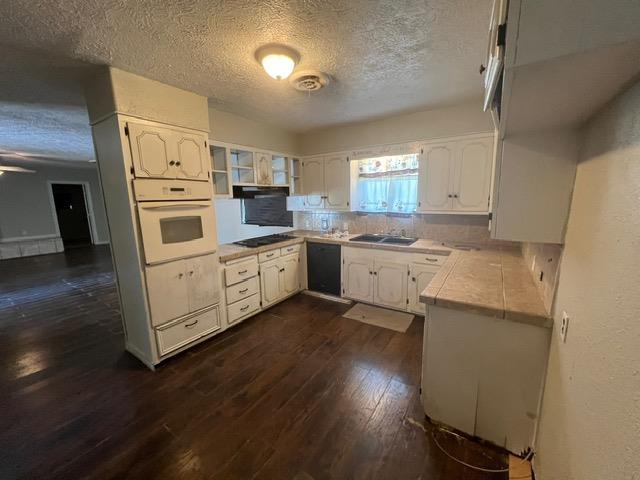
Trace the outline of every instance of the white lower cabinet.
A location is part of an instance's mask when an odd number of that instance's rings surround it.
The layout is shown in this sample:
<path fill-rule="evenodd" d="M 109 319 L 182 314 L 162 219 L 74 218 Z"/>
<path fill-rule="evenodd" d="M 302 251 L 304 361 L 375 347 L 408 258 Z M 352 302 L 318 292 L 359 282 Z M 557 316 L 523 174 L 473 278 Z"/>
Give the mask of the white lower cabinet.
<path fill-rule="evenodd" d="M 286 297 L 296 292 L 300 289 L 299 274 L 299 253 L 288 255 L 260 264 L 260 278 L 262 301 L 263 308 L 274 304 Z"/>
<path fill-rule="evenodd" d="M 408 294 L 408 310 L 412 312 L 424 315 L 425 313 L 425 306 L 420 302 L 419 297 L 421 293 L 425 289 L 441 267 L 430 265 L 423 265 L 412 263 L 409 267 Z"/>
<path fill-rule="evenodd" d="M 227 320 L 228 324 L 232 324 L 257 312 L 260 310 L 260 295 L 257 293 L 249 297 L 236 302 L 228 306 L 228 318 Z"/>
<path fill-rule="evenodd" d="M 218 309 L 217 305 L 214 306 L 197 313 L 189 315 L 156 328 L 156 336 L 159 353 L 162 356 L 191 343 L 200 338 L 210 334 L 221 328 Z"/>
<path fill-rule="evenodd" d="M 157 326 L 219 302 L 218 260 L 215 253 L 183 260 L 179 260 L 146 267 L 146 278 L 152 324 Z"/>
<path fill-rule="evenodd" d="M 427 286 L 447 257 L 443 255 L 429 254 L 420 254 L 349 247 L 342 247 L 342 296 L 351 299 L 395 309 L 408 311 L 424 315 L 423 305 L 419 301 L 419 295 Z"/>
<path fill-rule="evenodd" d="M 397 309 L 407 309 L 407 288 L 408 268 L 407 264 L 385 261 L 377 261 L 376 259 L 374 273 L 374 304 Z"/>
<path fill-rule="evenodd" d="M 281 277 L 281 273 L 285 271 L 281 266 L 281 262 L 279 258 L 260 265 L 260 277 L 262 300 L 263 306 L 266 307 L 276 303 L 283 295 L 283 291 Z"/>
<path fill-rule="evenodd" d="M 343 284 L 343 296 L 356 300 L 373 303 L 373 258 L 360 257 L 357 250 L 351 254 L 347 254 L 343 248 L 342 280 Z"/>
<path fill-rule="evenodd" d="M 226 262 L 225 273 L 227 312 L 227 325 L 234 324 L 266 308 L 279 302 L 300 290 L 299 261 L 300 244 L 265 251 L 253 256 Z"/>

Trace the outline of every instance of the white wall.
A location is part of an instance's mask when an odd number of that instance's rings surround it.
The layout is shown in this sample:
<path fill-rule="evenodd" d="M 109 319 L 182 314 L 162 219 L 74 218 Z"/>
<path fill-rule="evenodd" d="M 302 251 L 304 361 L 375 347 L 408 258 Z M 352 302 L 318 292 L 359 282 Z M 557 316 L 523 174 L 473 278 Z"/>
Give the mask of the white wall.
<path fill-rule="evenodd" d="M 241 199 L 217 199 L 215 203 L 218 240 L 220 244 L 230 243 L 236 241 L 249 238 L 263 236 L 278 233 L 282 233 L 293 230 L 293 228 L 287 227 L 271 227 L 241 224 Z"/>
<path fill-rule="evenodd" d="M 299 148 L 301 153 L 306 155 L 320 153 L 326 153 L 384 144 L 401 143 L 424 140 L 441 137 L 476 133 L 493 132 L 493 126 L 490 115 L 482 111 L 481 101 L 452 107 L 429 110 L 389 117 L 379 120 L 355 123 L 319 129 L 304 133 L 299 136 Z"/>
<path fill-rule="evenodd" d="M 553 335 L 539 434 L 536 462 L 537 477 L 543 480 L 573 480 L 636 479 L 640 477 L 640 332 L 640 82 L 613 101 L 587 125 L 581 159 L 578 165 L 557 292 L 554 329 L 556 334 L 563 309 L 570 315 L 567 343 L 561 344 L 557 334 Z"/>
<path fill-rule="evenodd" d="M 17 240 L 21 237 L 36 237 L 52 235 L 56 234 L 54 219 L 55 214 L 50 205 L 47 181 L 68 181 L 89 182 L 99 242 L 108 242 L 108 232 L 105 211 L 96 168 L 94 164 L 87 164 L 81 167 L 71 167 L 55 165 L 49 166 L 43 163 L 25 164 L 21 163 L 19 166 L 36 170 L 36 173 L 6 173 L 0 177 L 0 241 L 11 239 Z"/>
<path fill-rule="evenodd" d="M 217 110 L 209 107 L 210 138 L 214 140 L 289 154 L 298 154 L 298 137 L 295 133 L 264 123 L 249 119 L 233 114 Z"/>

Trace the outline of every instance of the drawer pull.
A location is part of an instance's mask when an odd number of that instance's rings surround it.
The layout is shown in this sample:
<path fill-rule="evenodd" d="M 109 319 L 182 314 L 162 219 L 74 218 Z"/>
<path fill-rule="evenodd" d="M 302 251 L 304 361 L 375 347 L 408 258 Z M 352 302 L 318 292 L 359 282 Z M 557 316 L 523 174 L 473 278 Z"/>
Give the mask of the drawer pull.
<path fill-rule="evenodd" d="M 293 248 L 287 248 L 287 252 L 289 252 L 293 251 Z"/>
<path fill-rule="evenodd" d="M 426 261 L 432 262 L 436 262 L 439 260 L 430 258 L 427 258 L 429 257 L 425 258 Z"/>
<path fill-rule="evenodd" d="M 186 327 L 184 328 L 190 328 L 194 326 L 198 323 L 198 320 L 196 320 L 192 323 L 183 325 Z"/>
<path fill-rule="evenodd" d="M 273 253 L 269 253 L 271 254 L 266 254 L 266 257 L 269 258 L 273 256 L 275 254 Z"/>
<path fill-rule="evenodd" d="M 248 288 L 244 288 L 246 289 L 240 290 L 239 289 L 238 293 L 243 294 L 247 292 L 248 290 Z"/>
<path fill-rule="evenodd" d="M 238 271 L 238 274 L 243 275 L 241 274 L 245 274 L 249 271 L 245 269 L 246 270 Z"/>
<path fill-rule="evenodd" d="M 248 305 L 243 306 L 245 307 L 240 308 L 241 311 L 245 311 L 250 307 L 249 303 Z"/>

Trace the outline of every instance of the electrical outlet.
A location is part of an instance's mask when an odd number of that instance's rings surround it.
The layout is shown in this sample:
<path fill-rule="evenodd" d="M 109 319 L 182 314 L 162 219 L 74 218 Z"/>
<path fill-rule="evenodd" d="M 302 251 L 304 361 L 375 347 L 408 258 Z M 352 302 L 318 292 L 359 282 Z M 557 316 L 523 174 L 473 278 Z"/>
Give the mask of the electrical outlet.
<path fill-rule="evenodd" d="M 562 311 L 562 318 L 559 333 L 562 343 L 566 343 L 567 333 L 569 325 L 569 321 L 570 319 L 566 311 Z"/>

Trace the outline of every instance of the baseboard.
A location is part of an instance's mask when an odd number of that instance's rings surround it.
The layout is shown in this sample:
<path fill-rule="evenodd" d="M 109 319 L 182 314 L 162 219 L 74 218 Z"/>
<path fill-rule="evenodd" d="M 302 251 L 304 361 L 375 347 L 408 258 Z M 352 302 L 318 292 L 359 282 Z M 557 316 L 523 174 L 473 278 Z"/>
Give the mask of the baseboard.
<path fill-rule="evenodd" d="M 47 234 L 43 235 L 26 236 L 16 237 L 6 237 L 0 239 L 0 243 L 12 243 L 29 241 L 40 240 L 44 240 L 51 239 L 60 238 L 60 236 L 56 234 Z"/>
<path fill-rule="evenodd" d="M 303 290 L 301 293 L 311 296 L 317 297 L 323 299 L 340 303 L 349 304 L 353 303 L 351 300 L 344 298 L 332 295 L 314 291 L 308 290 Z"/>

